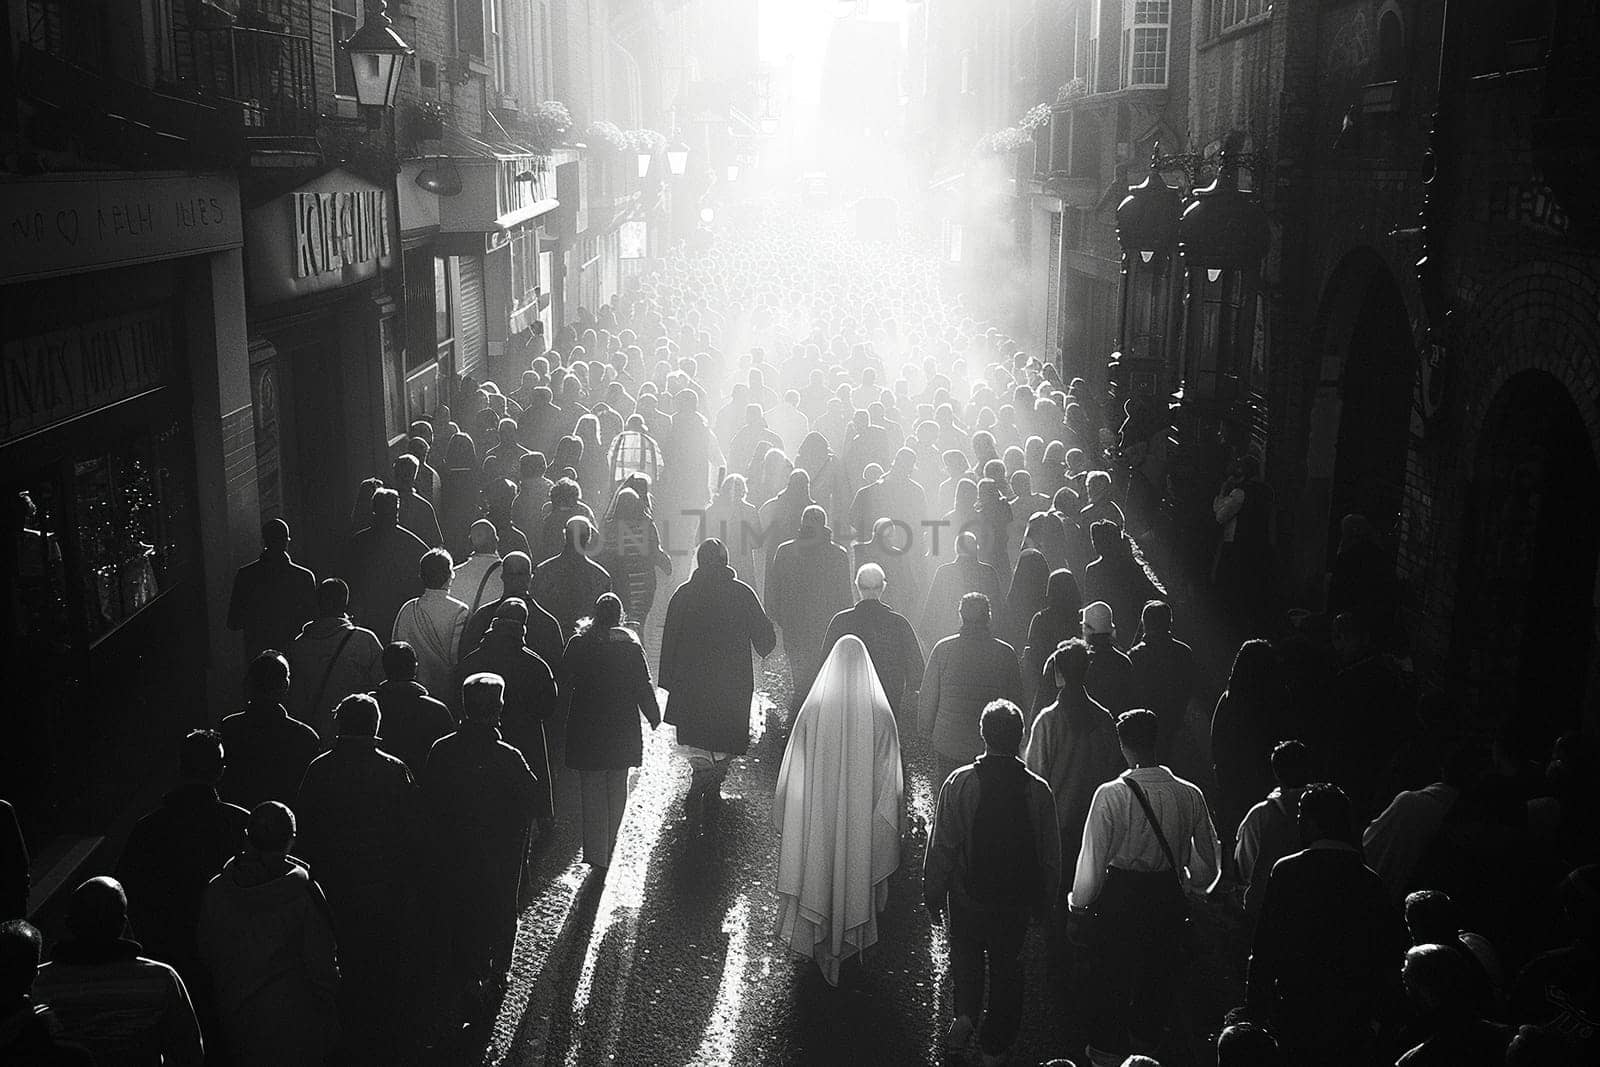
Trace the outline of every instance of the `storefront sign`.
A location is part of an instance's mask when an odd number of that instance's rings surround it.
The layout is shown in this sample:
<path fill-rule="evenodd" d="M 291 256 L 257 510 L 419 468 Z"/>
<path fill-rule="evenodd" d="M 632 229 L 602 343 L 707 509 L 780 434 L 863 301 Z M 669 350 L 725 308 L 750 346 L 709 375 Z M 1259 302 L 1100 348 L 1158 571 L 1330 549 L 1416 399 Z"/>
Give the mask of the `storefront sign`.
<path fill-rule="evenodd" d="M 247 212 L 245 227 L 246 291 L 252 304 L 261 306 L 355 284 L 375 277 L 381 269 L 392 266 L 398 241 L 392 191 L 343 170 L 335 170 Z"/>
<path fill-rule="evenodd" d="M 232 177 L 215 175 L 165 177 L 157 175 L 114 175 L 0 182 L 0 282 L 11 282 L 237 248 L 242 240 L 237 183 Z"/>
<path fill-rule="evenodd" d="M 351 192 L 293 193 L 295 216 L 296 278 L 303 278 L 358 266 L 390 256 L 388 191 L 379 189 Z"/>
<path fill-rule="evenodd" d="M 170 312 L 163 307 L 68 328 L 7 343 L 0 358 L 0 441 L 7 441 L 164 384 L 173 361 Z"/>

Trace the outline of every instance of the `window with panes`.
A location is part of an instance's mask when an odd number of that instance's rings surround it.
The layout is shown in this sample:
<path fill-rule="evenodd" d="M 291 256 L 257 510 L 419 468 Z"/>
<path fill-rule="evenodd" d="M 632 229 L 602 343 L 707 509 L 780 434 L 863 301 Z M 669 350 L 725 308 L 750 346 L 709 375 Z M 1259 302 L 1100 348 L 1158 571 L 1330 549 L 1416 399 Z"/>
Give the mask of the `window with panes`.
<path fill-rule="evenodd" d="M 334 90 L 336 95 L 354 97 L 356 93 L 352 62 L 347 52 L 336 44 L 352 37 L 359 28 L 361 0 L 330 0 L 330 14 L 335 45 L 334 68 Z"/>
<path fill-rule="evenodd" d="M 1171 0 L 1123 0 L 1123 86 L 1166 86 L 1168 77 Z"/>
<path fill-rule="evenodd" d="M 1224 31 L 1270 11 L 1271 5 L 1270 0 L 1210 0 L 1210 33 L 1214 36 Z"/>

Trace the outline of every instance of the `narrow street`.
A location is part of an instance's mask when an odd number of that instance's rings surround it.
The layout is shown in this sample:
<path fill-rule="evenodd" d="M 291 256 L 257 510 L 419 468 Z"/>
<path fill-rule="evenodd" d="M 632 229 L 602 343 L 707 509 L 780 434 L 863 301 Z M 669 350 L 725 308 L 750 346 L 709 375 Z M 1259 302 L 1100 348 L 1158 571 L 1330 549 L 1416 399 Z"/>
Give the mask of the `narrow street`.
<path fill-rule="evenodd" d="M 917 827 L 908 834 L 880 924 L 880 940 L 861 964 L 847 963 L 838 989 L 829 988 L 812 962 L 790 955 L 774 935 L 779 906 L 775 885 L 778 842 L 769 813 L 787 736 L 789 682 L 782 647 L 759 666 L 751 720 L 752 746 L 723 786 L 727 800 L 715 826 L 703 830 L 686 817 L 682 803 L 689 776 L 668 724 L 649 734 L 612 868 L 603 882 L 580 860 L 576 774 L 556 769 L 558 821 L 555 839 L 539 855 L 507 991 L 482 1060 L 492 1067 L 559 1065 L 955 1064 L 940 1049 L 951 1003 L 943 931 L 930 926 L 920 900 L 924 833 Z M 1083 1052 L 1082 1020 L 1071 1010 L 1072 985 L 1048 974 L 1044 931 L 1035 927 L 1024 950 L 1028 1002 L 1013 1062 L 1030 1064 Z M 909 724 L 901 723 L 909 802 L 916 817 L 931 819 L 937 789 L 931 754 Z M 1195 1016 L 1212 1020 L 1235 1001 L 1226 981 L 1194 983 L 1207 1008 Z M 653 667 L 660 627 L 653 619 L 645 637 Z M 1200 966 L 1221 970 L 1214 958 Z"/>

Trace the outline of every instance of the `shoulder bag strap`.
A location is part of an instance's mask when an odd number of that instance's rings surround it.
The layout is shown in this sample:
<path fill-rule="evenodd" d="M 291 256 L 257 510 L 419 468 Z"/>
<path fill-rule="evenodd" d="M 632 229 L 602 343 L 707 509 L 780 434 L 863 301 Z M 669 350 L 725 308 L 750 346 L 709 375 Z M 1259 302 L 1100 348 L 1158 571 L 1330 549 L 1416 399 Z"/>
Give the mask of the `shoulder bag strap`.
<path fill-rule="evenodd" d="M 488 581 L 503 565 L 503 559 L 497 559 L 484 573 L 477 588 L 469 613 L 469 618 L 476 613 L 481 603 L 481 597 Z"/>
<path fill-rule="evenodd" d="M 328 663 L 316 692 L 316 696 L 311 706 L 314 716 L 322 706 L 326 688 L 329 683 L 334 668 L 357 629 L 353 627 L 345 633 Z"/>
<path fill-rule="evenodd" d="M 1144 813 L 1155 835 L 1159 845 L 1179 884 L 1180 891 L 1182 888 L 1182 874 L 1176 862 L 1174 854 L 1169 846 L 1162 829 L 1144 793 L 1137 783 L 1130 778 L 1124 777 L 1123 781 L 1129 787 Z"/>

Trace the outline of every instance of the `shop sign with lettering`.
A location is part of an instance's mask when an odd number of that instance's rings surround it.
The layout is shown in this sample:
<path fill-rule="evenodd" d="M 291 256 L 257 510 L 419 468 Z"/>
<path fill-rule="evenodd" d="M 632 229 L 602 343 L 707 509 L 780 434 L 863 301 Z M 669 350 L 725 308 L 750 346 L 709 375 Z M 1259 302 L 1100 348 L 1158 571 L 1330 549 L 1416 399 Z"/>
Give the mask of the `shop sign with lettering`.
<path fill-rule="evenodd" d="M 251 303 L 263 305 L 363 282 L 393 264 L 398 238 L 391 190 L 342 170 L 333 170 L 312 182 L 247 212 L 245 232 L 246 283 Z"/>
<path fill-rule="evenodd" d="M 71 327 L 6 343 L 0 356 L 0 442 L 8 441 L 165 384 L 173 363 L 171 311 L 163 307 Z"/>
<path fill-rule="evenodd" d="M 7 283 L 238 248 L 242 237 L 237 180 L 227 175 L 102 175 L 0 182 L 0 282 Z"/>

